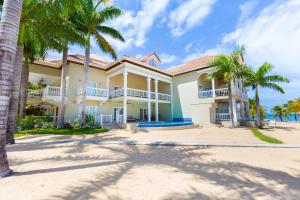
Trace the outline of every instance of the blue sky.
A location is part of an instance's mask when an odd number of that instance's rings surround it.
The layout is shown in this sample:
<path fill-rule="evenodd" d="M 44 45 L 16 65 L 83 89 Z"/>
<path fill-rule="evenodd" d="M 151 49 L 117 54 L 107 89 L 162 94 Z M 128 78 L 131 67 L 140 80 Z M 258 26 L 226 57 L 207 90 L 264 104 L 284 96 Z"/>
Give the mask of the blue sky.
<path fill-rule="evenodd" d="M 109 39 L 116 49 L 119 57 L 123 55 L 136 56 L 144 55 L 151 51 L 156 51 L 163 61 L 161 67 L 165 68 L 183 63 L 195 58 L 205 55 L 211 55 L 231 52 L 234 46 L 243 44 L 247 48 L 246 63 L 256 68 L 265 61 L 272 63 L 276 68 L 274 72 L 287 76 L 292 82 L 287 85 L 283 85 L 287 93 L 283 95 L 268 89 L 264 89 L 260 90 L 262 103 L 268 107 L 278 104 L 285 103 L 285 101 L 295 98 L 300 97 L 300 19 L 300 0 L 277 0 L 273 1 L 269 0 L 203 0 L 113 0 L 112 4 L 120 7 L 123 11 L 123 15 L 118 19 L 108 23 L 122 32 L 126 40 L 124 44 Z M 109 57 L 101 52 L 94 43 L 91 51 L 105 58 Z M 71 53 L 83 53 L 82 49 L 78 47 L 71 47 Z"/>

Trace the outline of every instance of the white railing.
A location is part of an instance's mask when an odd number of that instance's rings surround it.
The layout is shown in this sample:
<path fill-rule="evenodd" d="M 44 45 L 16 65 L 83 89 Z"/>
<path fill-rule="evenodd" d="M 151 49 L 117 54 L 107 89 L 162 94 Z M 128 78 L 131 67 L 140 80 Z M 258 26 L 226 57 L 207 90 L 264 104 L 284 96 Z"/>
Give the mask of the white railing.
<path fill-rule="evenodd" d="M 223 88 L 221 89 L 216 89 L 215 92 L 215 96 L 228 96 L 228 92 L 229 94 L 228 89 L 229 88 Z"/>
<path fill-rule="evenodd" d="M 199 97 L 202 98 L 206 98 L 213 97 L 214 90 L 206 90 L 204 91 L 199 91 Z"/>
<path fill-rule="evenodd" d="M 134 89 L 130 88 L 128 88 L 127 91 L 127 95 L 132 97 L 147 98 L 148 96 L 148 92 L 143 90 Z"/>
<path fill-rule="evenodd" d="M 199 91 L 199 97 L 202 98 L 217 97 L 224 96 L 228 96 L 228 88 L 223 88 L 221 89 L 209 90 Z"/>
<path fill-rule="evenodd" d="M 101 124 L 103 124 L 112 123 L 113 119 L 113 116 L 111 115 L 105 115 L 101 114 L 100 119 Z"/>
<path fill-rule="evenodd" d="M 160 93 L 158 93 L 158 99 L 161 100 L 167 101 L 171 101 L 171 95 Z"/>
<path fill-rule="evenodd" d="M 136 89 L 131 88 L 127 88 L 127 96 L 143 98 L 148 98 L 148 91 Z M 110 97 L 113 98 L 119 97 L 124 95 L 124 89 L 117 89 L 119 90 L 114 90 L 110 92 Z M 160 100 L 171 101 L 172 98 L 171 95 L 162 93 L 158 93 L 158 99 Z M 151 92 L 151 99 L 155 99 L 155 92 Z"/>
<path fill-rule="evenodd" d="M 229 121 L 230 119 L 230 114 L 228 113 L 216 113 L 216 120 L 219 121 Z"/>
<path fill-rule="evenodd" d="M 124 95 L 124 89 L 116 89 L 118 90 L 114 90 L 110 92 L 110 97 L 113 98 L 120 97 Z"/>
<path fill-rule="evenodd" d="M 87 87 L 86 94 L 88 96 L 103 97 L 108 97 L 108 91 L 107 89 L 103 89 L 97 88 Z"/>
<path fill-rule="evenodd" d="M 244 92 L 241 90 L 237 88 L 235 91 L 235 95 L 241 98 L 246 99 L 247 97 L 247 96 L 246 92 Z"/>
<path fill-rule="evenodd" d="M 43 95 L 50 96 L 60 96 L 60 87 L 56 87 L 47 85 L 45 89 L 44 87 L 43 94 Z"/>
<path fill-rule="evenodd" d="M 42 91 L 30 91 L 32 92 L 28 92 L 27 96 L 31 98 L 41 98 L 42 96 Z"/>

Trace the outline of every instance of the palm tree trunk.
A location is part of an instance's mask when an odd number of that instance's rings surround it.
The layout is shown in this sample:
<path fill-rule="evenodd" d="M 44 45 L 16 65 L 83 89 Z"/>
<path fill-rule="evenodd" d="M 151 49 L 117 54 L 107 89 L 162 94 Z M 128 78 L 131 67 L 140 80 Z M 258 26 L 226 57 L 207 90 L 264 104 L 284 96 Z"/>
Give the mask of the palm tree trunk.
<path fill-rule="evenodd" d="M 235 126 L 234 118 L 233 109 L 232 94 L 231 85 L 229 82 L 228 86 L 228 90 L 229 104 L 229 109 L 230 119 L 232 124 L 232 128 L 236 127 Z"/>
<path fill-rule="evenodd" d="M 260 127 L 262 126 L 261 123 L 260 111 L 259 107 L 260 109 L 260 104 L 258 92 L 258 87 L 257 85 L 255 93 L 256 105 L 256 112 L 257 122 L 257 126 Z"/>
<path fill-rule="evenodd" d="M 88 78 L 89 63 L 90 53 L 90 46 L 88 45 L 85 50 L 85 60 L 83 70 L 83 79 L 82 83 L 81 100 L 80 104 L 81 106 L 81 126 L 82 128 L 86 128 L 86 115 L 85 108 L 86 98 L 86 94 Z"/>
<path fill-rule="evenodd" d="M 66 78 L 67 64 L 68 48 L 65 48 L 63 51 L 62 71 L 61 78 L 60 96 L 59 114 L 58 117 L 58 128 L 64 128 L 64 118 L 65 106 L 65 102 L 66 84 Z"/>
<path fill-rule="evenodd" d="M 23 59 L 23 47 L 18 46 L 17 49 L 14 66 L 13 80 L 12 87 L 12 93 L 9 106 L 9 111 L 7 124 L 6 141 L 7 144 L 14 144 L 15 142 L 14 137 L 14 133 L 18 132 L 17 131 L 16 123 L 17 115 L 19 104 L 19 96 L 21 79 L 21 75 Z"/>
<path fill-rule="evenodd" d="M 10 175 L 12 171 L 10 170 L 6 152 L 6 135 L 8 114 L 9 106 L 9 102 L 11 94 L 11 90 L 13 71 L 13 67 L 15 59 L 17 44 L 19 29 L 20 19 L 22 7 L 22 0 L 4 0 L 2 13 L 0 25 L 0 61 L 0 101 L 0 177 L 4 177 Z"/>
<path fill-rule="evenodd" d="M 295 121 L 297 122 L 298 121 L 297 118 L 297 113 L 295 111 L 294 115 L 295 113 Z"/>
<path fill-rule="evenodd" d="M 22 119 L 25 115 L 25 110 L 27 98 L 28 89 L 29 73 L 29 65 L 28 58 L 25 58 L 25 61 L 22 68 L 21 82 L 20 93 L 20 98 L 19 113 L 19 117 L 17 118 Z"/>

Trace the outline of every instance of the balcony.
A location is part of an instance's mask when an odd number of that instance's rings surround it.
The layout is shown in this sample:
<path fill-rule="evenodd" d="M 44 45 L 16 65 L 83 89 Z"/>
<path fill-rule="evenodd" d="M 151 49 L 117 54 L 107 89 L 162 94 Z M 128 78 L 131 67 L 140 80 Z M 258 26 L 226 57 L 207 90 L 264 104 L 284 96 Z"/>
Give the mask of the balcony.
<path fill-rule="evenodd" d="M 35 90 L 37 91 L 32 91 L 28 92 L 27 97 L 29 98 L 38 99 L 42 98 L 42 91 L 40 90 Z"/>
<path fill-rule="evenodd" d="M 221 89 L 209 90 L 199 91 L 199 98 L 206 98 L 217 97 L 221 97 L 228 96 L 228 88 L 223 88 Z"/>
<path fill-rule="evenodd" d="M 230 121 L 230 114 L 228 113 L 216 113 L 216 121 Z"/>
<path fill-rule="evenodd" d="M 107 100 L 108 98 L 108 93 L 109 95 L 108 89 L 97 88 L 91 87 L 87 87 L 86 94 L 86 99 L 89 100 Z M 77 91 L 77 93 L 78 99 L 81 95 L 81 89 L 80 87 Z"/>
<path fill-rule="evenodd" d="M 127 88 L 127 96 L 132 97 L 140 98 L 145 99 L 149 98 L 148 97 L 148 91 L 142 90 L 137 89 Z M 124 89 L 117 89 L 119 90 L 114 90 L 110 92 L 110 98 L 115 98 L 124 96 Z M 170 102 L 172 98 L 171 99 L 171 95 L 162 93 L 158 93 L 158 100 L 164 101 L 168 101 Z M 155 92 L 151 92 L 151 99 L 156 99 L 155 96 Z"/>

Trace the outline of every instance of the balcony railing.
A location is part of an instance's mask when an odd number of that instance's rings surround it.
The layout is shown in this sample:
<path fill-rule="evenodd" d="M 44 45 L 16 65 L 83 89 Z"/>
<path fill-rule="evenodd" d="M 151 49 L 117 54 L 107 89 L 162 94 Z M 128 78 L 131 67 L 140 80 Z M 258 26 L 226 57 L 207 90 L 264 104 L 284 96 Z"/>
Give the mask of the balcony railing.
<path fill-rule="evenodd" d="M 43 96 L 60 96 L 60 87 L 48 86 L 47 84 L 46 88 L 44 88 L 43 92 Z"/>
<path fill-rule="evenodd" d="M 86 94 L 87 96 L 102 97 L 108 97 L 108 91 L 107 89 L 103 89 L 97 88 L 87 87 Z"/>
<path fill-rule="evenodd" d="M 39 91 L 32 91 L 28 92 L 27 96 L 30 98 L 41 98 L 42 96 L 42 91 L 38 90 Z"/>
<path fill-rule="evenodd" d="M 230 119 L 230 114 L 228 113 L 216 113 L 216 120 L 219 121 L 229 121 Z"/>
<path fill-rule="evenodd" d="M 131 88 L 127 88 L 127 96 L 133 97 L 144 98 L 148 98 L 148 91 L 136 89 Z M 124 96 L 124 89 L 118 89 L 110 92 L 110 97 L 113 98 Z M 161 100 L 167 101 L 171 101 L 171 95 L 162 93 L 158 93 L 158 99 Z M 155 92 L 151 92 L 151 99 L 155 99 Z"/>
<path fill-rule="evenodd" d="M 223 89 L 207 90 L 203 91 L 199 91 L 199 97 L 202 98 L 217 97 L 224 96 L 228 96 L 228 88 L 221 88 Z"/>

